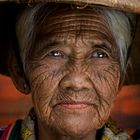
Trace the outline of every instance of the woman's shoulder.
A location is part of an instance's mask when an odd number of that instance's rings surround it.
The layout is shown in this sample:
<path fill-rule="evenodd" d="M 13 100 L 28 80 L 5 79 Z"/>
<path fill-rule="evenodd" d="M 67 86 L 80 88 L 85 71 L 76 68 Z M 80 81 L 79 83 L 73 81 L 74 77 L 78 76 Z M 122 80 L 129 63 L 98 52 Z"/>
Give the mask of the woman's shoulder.
<path fill-rule="evenodd" d="M 140 127 L 133 133 L 132 138 L 135 140 L 140 140 Z"/>
<path fill-rule="evenodd" d="M 14 138 L 14 140 L 15 140 L 19 137 L 20 133 L 21 125 L 22 120 L 17 120 L 17 121 L 6 126 L 2 127 L 0 127 L 0 140 L 6 140 L 10 138 Z"/>
<path fill-rule="evenodd" d="M 5 131 L 8 127 L 9 126 L 4 126 L 0 127 L 0 139 L 1 137 Z"/>

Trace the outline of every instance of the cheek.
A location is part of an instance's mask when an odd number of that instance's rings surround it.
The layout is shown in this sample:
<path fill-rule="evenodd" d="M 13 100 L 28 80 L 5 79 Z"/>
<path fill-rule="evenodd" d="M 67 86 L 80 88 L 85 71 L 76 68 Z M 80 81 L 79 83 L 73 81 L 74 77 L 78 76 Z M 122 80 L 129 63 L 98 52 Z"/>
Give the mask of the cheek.
<path fill-rule="evenodd" d="M 43 80 L 41 76 L 40 77 L 40 78 L 36 79 L 36 82 L 33 82 L 37 84 L 34 84 L 34 87 L 32 87 L 32 97 L 34 105 L 34 107 L 38 117 L 39 118 L 42 120 L 48 119 L 50 115 L 51 112 L 50 103 L 54 93 L 51 91 L 54 89 L 51 78 L 53 76 L 49 76 L 49 78 L 47 75 L 47 79 L 44 78 Z M 41 80 L 39 80 L 39 79 L 41 78 Z"/>
<path fill-rule="evenodd" d="M 96 68 L 92 68 L 91 78 L 95 87 L 98 92 L 100 96 L 110 100 L 111 99 L 115 97 L 118 92 L 119 88 L 120 80 L 120 69 L 119 65 L 116 64 L 112 65 L 114 64 L 110 65 L 110 64 L 108 65 L 104 65 L 100 67 L 100 66 L 95 69 Z"/>
<path fill-rule="evenodd" d="M 105 118 L 110 115 L 111 107 L 112 109 L 113 102 L 116 97 L 117 94 L 119 90 L 120 76 L 120 69 L 119 65 L 109 65 L 107 66 L 99 67 L 98 66 L 96 70 L 92 68 L 91 80 L 92 80 L 94 87 L 97 93 L 98 99 L 99 97 L 100 107 L 98 109 L 99 116 L 106 116 Z"/>
<path fill-rule="evenodd" d="M 48 68 L 44 70 L 44 69 L 39 68 L 35 70 L 37 71 L 32 72 L 33 75 L 34 72 L 35 76 L 32 75 L 32 76 L 30 80 L 31 90 L 32 94 L 32 98 L 35 110 L 39 119 L 48 123 L 51 113 L 52 109 L 50 105 L 52 100 L 55 95 L 57 91 L 57 88 L 61 74 L 56 71 L 51 70 L 53 69 L 48 69 Z M 37 76 L 36 74 L 37 72 Z"/>

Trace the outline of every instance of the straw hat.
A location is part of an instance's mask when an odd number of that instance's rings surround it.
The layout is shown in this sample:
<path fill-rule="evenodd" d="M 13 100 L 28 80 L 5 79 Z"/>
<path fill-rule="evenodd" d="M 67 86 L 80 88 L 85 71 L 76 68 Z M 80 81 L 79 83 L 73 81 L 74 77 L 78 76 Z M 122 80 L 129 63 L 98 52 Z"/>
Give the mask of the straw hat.
<path fill-rule="evenodd" d="M 16 51 L 18 48 L 15 31 L 15 23 L 17 14 L 26 7 L 28 6 L 32 6 L 32 5 L 37 3 L 44 2 L 51 3 L 49 2 L 62 3 L 68 3 L 75 4 L 80 8 L 82 9 L 88 5 L 96 5 L 108 7 L 125 11 L 127 14 L 132 13 L 136 14 L 140 14 L 140 0 L 0 0 L 0 73 L 6 75 L 10 76 L 8 72 L 7 60 L 8 56 L 8 51 L 11 47 L 15 47 Z M 128 72 L 129 77 L 127 77 L 126 83 L 132 84 L 139 83 L 140 83 L 140 62 L 138 56 L 139 58 L 140 50 L 140 24 L 140 18 L 138 18 L 138 24 L 136 32 L 136 35 L 133 43 L 132 56 L 132 63 L 134 64 L 133 71 L 129 69 Z"/>

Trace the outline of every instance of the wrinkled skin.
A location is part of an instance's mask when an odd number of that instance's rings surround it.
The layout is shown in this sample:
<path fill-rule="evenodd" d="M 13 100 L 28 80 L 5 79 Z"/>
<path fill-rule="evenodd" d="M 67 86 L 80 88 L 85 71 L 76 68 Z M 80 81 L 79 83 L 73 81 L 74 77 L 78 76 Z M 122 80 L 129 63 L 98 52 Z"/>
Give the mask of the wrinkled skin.
<path fill-rule="evenodd" d="M 120 78 L 121 74 L 120 70 L 119 53 L 115 40 L 107 24 L 100 13 L 97 13 L 92 10 L 74 10 L 56 12 L 39 26 L 37 32 L 35 43 L 35 45 L 29 49 L 28 55 L 26 55 L 26 75 L 29 81 L 30 86 L 35 110 L 38 119 L 39 135 L 39 140 L 54 139 L 70 139 L 75 140 L 77 139 L 92 140 L 96 139 L 96 131 L 103 126 L 109 117 L 114 98 L 115 98 L 119 88 Z"/>

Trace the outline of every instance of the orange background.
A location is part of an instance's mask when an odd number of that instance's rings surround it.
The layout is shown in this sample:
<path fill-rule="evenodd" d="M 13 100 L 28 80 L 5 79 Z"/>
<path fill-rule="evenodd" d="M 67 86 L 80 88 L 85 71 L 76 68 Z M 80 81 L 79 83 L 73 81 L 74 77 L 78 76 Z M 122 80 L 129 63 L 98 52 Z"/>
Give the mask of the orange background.
<path fill-rule="evenodd" d="M 120 93 L 119 94 L 115 102 L 115 104 L 111 114 L 112 118 L 117 121 L 120 126 L 130 133 L 131 133 L 138 127 L 140 127 L 140 85 L 131 85 L 129 86 L 124 86 Z M 24 95 L 20 93 L 15 88 L 10 79 L 10 78 L 0 75 L 0 126 L 7 124 L 8 124 L 14 121 L 18 118 L 22 118 L 27 114 L 29 110 L 32 106 L 30 95 Z"/>

